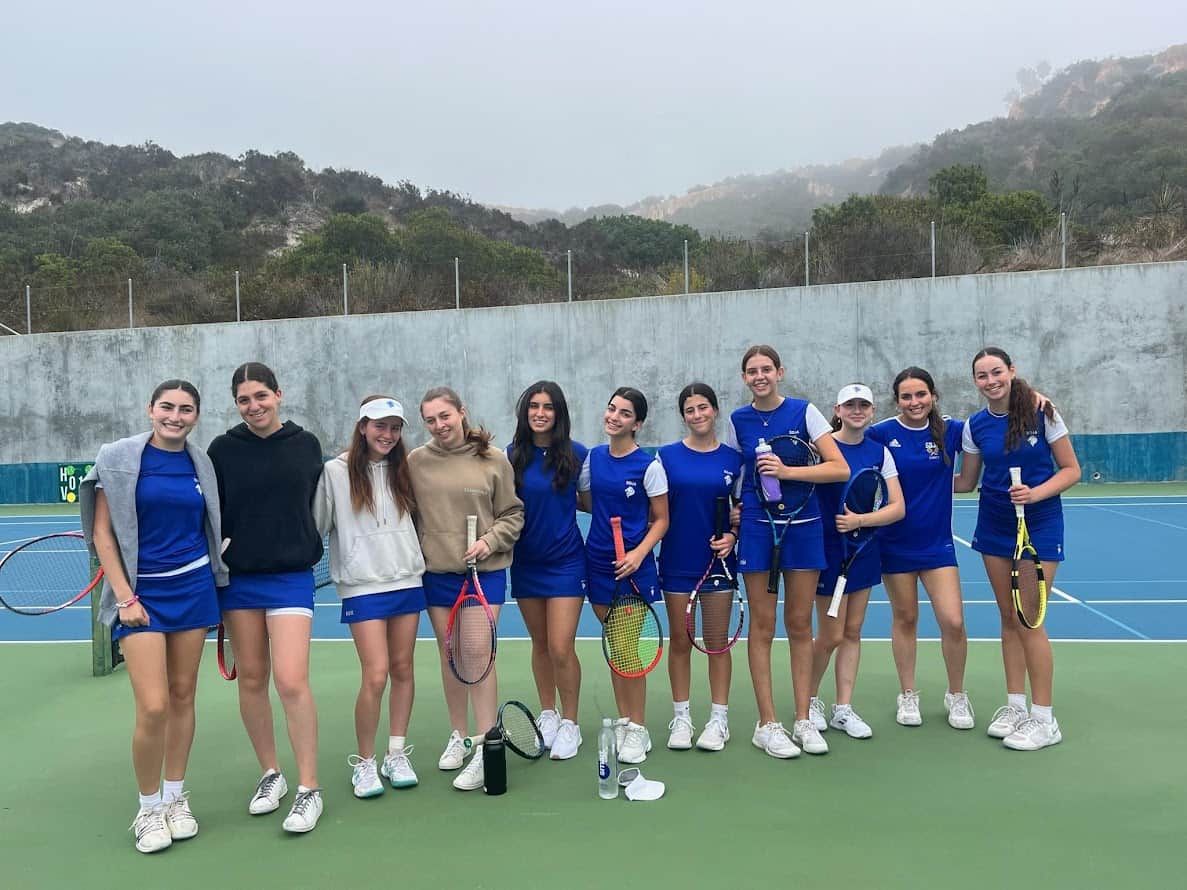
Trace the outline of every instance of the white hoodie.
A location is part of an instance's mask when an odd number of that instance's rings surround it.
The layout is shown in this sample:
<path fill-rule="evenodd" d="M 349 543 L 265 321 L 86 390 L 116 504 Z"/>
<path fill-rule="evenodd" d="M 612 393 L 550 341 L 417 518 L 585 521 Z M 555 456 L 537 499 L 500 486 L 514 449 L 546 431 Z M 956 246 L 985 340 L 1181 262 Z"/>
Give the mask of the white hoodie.
<path fill-rule="evenodd" d="M 357 513 L 352 508 L 346 453 L 326 463 L 314 497 L 313 513 L 319 532 L 330 535 L 330 556 L 331 576 L 341 599 L 369 594 L 417 587 L 421 585 L 425 564 L 411 516 L 399 509 L 392 496 L 387 479 L 388 465 L 386 461 L 369 463 L 375 511 L 364 510 Z"/>

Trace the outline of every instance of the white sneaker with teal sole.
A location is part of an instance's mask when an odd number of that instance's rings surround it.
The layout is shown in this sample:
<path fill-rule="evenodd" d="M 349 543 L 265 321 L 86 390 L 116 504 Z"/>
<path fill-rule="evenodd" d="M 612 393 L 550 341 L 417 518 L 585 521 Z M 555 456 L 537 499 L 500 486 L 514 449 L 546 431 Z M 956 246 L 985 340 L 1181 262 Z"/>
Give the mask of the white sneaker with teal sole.
<path fill-rule="evenodd" d="M 375 757 L 364 758 L 357 754 L 353 754 L 348 757 L 348 765 L 352 767 L 352 775 L 351 780 L 355 797 L 363 799 L 378 796 L 384 794 L 384 787 L 379 777 Z"/>
<path fill-rule="evenodd" d="M 414 751 L 414 746 L 407 746 L 397 751 L 388 751 L 385 756 L 380 771 L 381 775 L 387 778 L 394 789 L 413 787 L 418 784 L 418 778 L 410 763 L 410 754 Z"/>

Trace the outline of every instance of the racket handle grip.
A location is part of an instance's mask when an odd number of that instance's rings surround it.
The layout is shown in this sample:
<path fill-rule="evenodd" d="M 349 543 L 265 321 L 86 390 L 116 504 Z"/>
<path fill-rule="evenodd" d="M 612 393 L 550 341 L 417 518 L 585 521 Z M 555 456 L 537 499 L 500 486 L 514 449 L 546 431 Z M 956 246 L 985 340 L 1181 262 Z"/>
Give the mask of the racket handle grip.
<path fill-rule="evenodd" d="M 617 560 L 620 561 L 625 558 L 625 547 L 622 530 L 621 518 L 613 515 L 610 519 L 613 541 Z"/>
<path fill-rule="evenodd" d="M 1017 486 L 1022 484 L 1021 467 L 1009 467 L 1010 478 L 1012 486 Z M 1015 504 L 1015 512 L 1017 518 L 1024 518 L 1025 514 L 1024 505 L 1020 504 Z"/>
<path fill-rule="evenodd" d="M 845 576 L 841 575 L 837 580 L 827 611 L 827 616 L 831 618 L 838 618 L 839 609 L 847 580 Z"/>
<path fill-rule="evenodd" d="M 467 515 L 466 520 L 467 530 L 466 535 L 467 550 L 473 547 L 477 539 L 477 515 Z"/>
<path fill-rule="evenodd" d="M 718 539 L 722 538 L 725 532 L 728 527 L 730 506 L 728 497 L 720 496 L 715 499 L 715 515 L 714 538 Z"/>

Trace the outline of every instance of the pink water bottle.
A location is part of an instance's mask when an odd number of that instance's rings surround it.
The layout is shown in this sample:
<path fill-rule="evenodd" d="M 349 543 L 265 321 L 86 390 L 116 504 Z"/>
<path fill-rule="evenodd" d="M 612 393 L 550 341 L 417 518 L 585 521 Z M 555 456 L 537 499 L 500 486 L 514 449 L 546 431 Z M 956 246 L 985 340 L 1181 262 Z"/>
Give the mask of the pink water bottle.
<path fill-rule="evenodd" d="M 759 473 L 761 495 L 765 501 L 774 503 L 782 500 L 782 493 L 780 481 L 777 477 Z M 760 438 L 755 449 L 756 462 L 763 454 L 772 454 L 772 448 L 764 438 Z"/>

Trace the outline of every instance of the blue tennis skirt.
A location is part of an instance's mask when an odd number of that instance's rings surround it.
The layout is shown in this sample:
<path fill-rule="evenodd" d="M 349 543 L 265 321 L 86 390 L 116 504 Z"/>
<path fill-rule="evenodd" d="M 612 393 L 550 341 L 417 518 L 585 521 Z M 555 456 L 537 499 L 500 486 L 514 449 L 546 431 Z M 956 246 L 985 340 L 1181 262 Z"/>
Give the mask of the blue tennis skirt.
<path fill-rule="evenodd" d="M 657 566 L 653 555 L 649 553 L 631 578 L 635 583 L 644 599 L 652 603 L 659 601 L 662 597 L 659 583 Z M 588 596 L 591 604 L 609 606 L 612 602 L 618 583 L 611 572 L 596 570 L 591 567 L 589 579 L 589 589 Z M 630 589 L 628 584 L 624 589 Z"/>
<path fill-rule="evenodd" d="M 881 549 L 881 574 L 897 574 L 916 573 L 946 567 L 958 567 L 954 543 L 950 539 L 946 542 L 939 544 L 925 550 L 893 550 L 883 545 Z"/>
<path fill-rule="evenodd" d="M 881 582 L 881 562 L 877 539 L 867 544 L 851 568 L 846 581 L 845 594 L 870 588 Z M 831 535 L 825 542 L 825 551 L 827 567 L 821 571 L 818 582 L 817 595 L 831 597 L 839 575 L 841 566 L 846 554 L 840 538 Z"/>
<path fill-rule="evenodd" d="M 118 639 L 140 632 L 170 633 L 214 626 L 219 623 L 219 603 L 211 567 L 208 563 L 184 574 L 163 578 L 138 578 L 135 592 L 149 617 L 149 624 L 145 626 L 126 627 L 117 621 L 111 631 L 112 639 Z"/>
<path fill-rule="evenodd" d="M 275 573 L 231 573 L 229 586 L 219 589 L 219 603 L 223 612 L 240 609 L 263 610 L 296 608 L 313 610 L 315 593 L 313 570 L 295 572 Z"/>
<path fill-rule="evenodd" d="M 417 614 L 425 609 L 427 605 L 424 589 L 420 586 L 385 592 L 381 592 L 354 596 L 343 599 L 341 606 L 340 623 L 351 624 L 371 620 L 381 620 L 405 614 Z"/>
<path fill-rule="evenodd" d="M 462 574 L 425 572 L 422 579 L 423 588 L 428 606 L 450 608 L 454 605 L 466 576 Z M 490 605 L 503 605 L 506 599 L 507 581 L 507 571 L 501 569 L 487 572 L 479 571 L 478 578 L 484 595 Z"/>
<path fill-rule="evenodd" d="M 982 499 L 979 505 L 976 529 L 971 542 L 973 549 L 986 555 L 1012 558 L 1016 544 L 1017 530 L 1017 518 L 1012 504 Z M 1057 562 L 1065 560 L 1064 543 L 1064 524 L 1062 510 L 1057 503 L 1054 508 L 1040 509 L 1029 508 L 1027 512 L 1027 527 L 1032 545 L 1041 560 Z"/>
<path fill-rule="evenodd" d="M 800 523 L 793 523 L 784 536 L 780 564 L 780 570 L 820 570 L 826 567 L 822 527 L 819 519 Z M 765 519 L 744 519 L 741 524 L 738 551 L 738 571 L 742 573 L 769 572 L 773 539 L 770 523 Z"/>
<path fill-rule="evenodd" d="M 529 598 L 586 597 L 588 589 L 587 569 L 584 549 L 576 557 L 563 563 L 541 562 L 528 562 L 517 557 L 510 569 L 511 594 L 517 599 Z"/>

